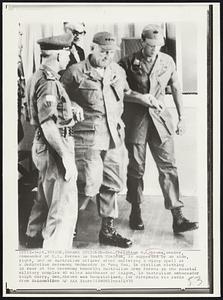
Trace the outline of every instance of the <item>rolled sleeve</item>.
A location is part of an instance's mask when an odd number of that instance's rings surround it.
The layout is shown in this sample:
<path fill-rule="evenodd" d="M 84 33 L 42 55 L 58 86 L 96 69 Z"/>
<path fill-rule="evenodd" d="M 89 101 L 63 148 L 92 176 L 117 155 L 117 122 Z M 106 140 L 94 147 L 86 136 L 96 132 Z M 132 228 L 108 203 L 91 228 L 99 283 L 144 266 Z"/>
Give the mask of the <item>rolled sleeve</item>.
<path fill-rule="evenodd" d="M 41 84 L 37 90 L 37 106 L 39 123 L 41 124 L 50 119 L 52 119 L 56 122 L 58 115 L 57 105 L 58 103 L 58 96 L 56 84 L 54 81 L 46 81 Z"/>
<path fill-rule="evenodd" d="M 178 81 L 178 76 L 175 63 L 173 59 L 172 58 L 170 62 L 171 70 L 171 76 L 169 82 L 167 83 L 171 85 L 175 82 Z"/>

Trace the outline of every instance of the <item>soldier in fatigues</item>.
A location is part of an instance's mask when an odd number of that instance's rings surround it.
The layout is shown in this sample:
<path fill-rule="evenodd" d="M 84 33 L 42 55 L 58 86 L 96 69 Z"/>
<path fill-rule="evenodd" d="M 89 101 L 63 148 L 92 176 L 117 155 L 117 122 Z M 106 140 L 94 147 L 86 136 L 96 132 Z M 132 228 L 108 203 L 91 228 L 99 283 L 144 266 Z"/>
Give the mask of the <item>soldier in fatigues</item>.
<path fill-rule="evenodd" d="M 159 180 L 164 198 L 165 208 L 172 211 L 173 219 L 173 232 L 177 233 L 195 229 L 199 226 L 196 222 L 191 222 L 184 217 L 181 210 L 183 204 L 180 198 L 178 176 L 174 152 L 174 142 L 173 138 L 174 130 L 170 114 L 165 106 L 164 99 L 166 85 L 170 84 L 179 119 L 177 127 L 177 134 L 183 134 L 185 129 L 181 92 L 173 59 L 169 55 L 159 52 L 160 48 L 164 45 L 164 39 L 160 27 L 155 25 L 149 25 L 142 31 L 142 49 L 134 54 L 124 58 L 120 61 L 120 65 L 125 69 L 127 76 L 127 80 L 131 89 L 138 95 L 138 100 L 134 99 L 126 95 L 124 100 L 125 104 L 123 117 L 126 128 L 126 144 L 129 155 L 129 160 L 127 182 L 128 193 L 127 194 L 127 200 L 132 204 L 132 209 L 129 222 L 132 229 L 139 230 L 144 230 L 144 225 L 141 216 L 140 206 L 143 196 L 143 177 L 145 169 L 146 153 L 146 147 L 148 143 L 159 172 Z M 159 109 L 148 107 L 144 100 L 145 95 L 153 100 L 158 101 Z"/>
<path fill-rule="evenodd" d="M 29 80 L 27 84 L 27 99 L 31 125 L 35 126 L 36 130 L 32 148 L 32 153 L 33 161 L 39 172 L 38 190 L 37 197 L 32 209 L 27 228 L 27 247 L 37 247 L 41 245 L 43 237 L 43 248 L 46 249 L 72 248 L 73 234 L 77 219 L 77 193 L 76 184 L 77 172 L 74 157 L 74 140 L 72 134 L 72 130 L 74 123 L 70 99 L 59 81 L 58 71 L 64 68 L 68 62 L 69 58 L 69 52 L 65 48 L 70 46 L 72 39 L 71 34 L 64 34 L 64 35 L 41 39 L 38 42 L 41 48 L 42 64 L 39 69 Z"/>
<path fill-rule="evenodd" d="M 84 121 L 75 125 L 75 157 L 78 170 L 78 187 L 79 193 L 87 197 L 94 197 L 97 193 L 97 201 L 99 214 L 102 218 L 102 226 L 99 235 L 99 243 L 126 248 L 133 244 L 130 240 L 123 237 L 115 231 L 113 220 L 118 217 L 117 197 L 117 193 L 121 191 L 123 184 L 123 175 L 122 164 L 125 150 L 124 145 L 124 125 L 121 119 L 123 111 L 123 101 L 124 91 L 128 92 L 129 90 L 124 70 L 118 64 L 111 62 L 117 48 L 114 37 L 109 32 L 99 32 L 93 37 L 92 52 L 86 60 L 74 65 L 67 69 L 61 79 L 70 98 L 75 103 L 83 108 L 84 114 Z"/>

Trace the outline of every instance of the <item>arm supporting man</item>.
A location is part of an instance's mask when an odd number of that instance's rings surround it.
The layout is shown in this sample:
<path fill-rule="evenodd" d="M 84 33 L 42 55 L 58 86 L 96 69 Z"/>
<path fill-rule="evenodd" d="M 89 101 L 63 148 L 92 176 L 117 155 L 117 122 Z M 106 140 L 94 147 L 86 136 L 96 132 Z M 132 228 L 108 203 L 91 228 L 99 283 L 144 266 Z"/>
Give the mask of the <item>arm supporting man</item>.
<path fill-rule="evenodd" d="M 78 88 L 78 84 L 75 81 L 73 77 L 73 75 L 69 67 L 64 73 L 61 79 L 62 84 L 64 87 L 71 101 L 73 116 L 74 114 L 74 120 L 78 122 L 80 122 L 84 120 L 84 113 L 83 109 L 76 101 L 76 89 Z"/>
<path fill-rule="evenodd" d="M 161 103 L 159 103 L 159 102 L 153 95 L 149 94 L 142 94 L 138 92 L 136 92 L 132 90 L 127 90 L 129 91 L 125 92 L 124 101 L 127 102 L 135 103 L 148 107 L 152 107 L 157 109 L 160 110 L 162 109 Z"/>

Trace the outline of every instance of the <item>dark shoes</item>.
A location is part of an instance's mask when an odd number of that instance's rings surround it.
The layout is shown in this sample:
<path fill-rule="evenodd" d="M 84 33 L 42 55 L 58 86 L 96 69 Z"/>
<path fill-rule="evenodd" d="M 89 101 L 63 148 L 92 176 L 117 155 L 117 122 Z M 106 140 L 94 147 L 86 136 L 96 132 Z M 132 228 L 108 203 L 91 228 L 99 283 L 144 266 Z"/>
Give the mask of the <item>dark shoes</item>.
<path fill-rule="evenodd" d="M 130 214 L 129 221 L 129 225 L 132 230 L 144 230 L 144 225 L 142 220 L 141 215 L 136 215 Z"/>
<path fill-rule="evenodd" d="M 144 230 L 144 226 L 141 216 L 141 212 L 140 205 L 138 204 L 136 205 L 132 205 L 132 208 L 131 213 L 129 219 L 129 225 L 132 230 Z"/>
<path fill-rule="evenodd" d="M 102 220 L 102 226 L 99 235 L 99 242 L 102 244 L 106 245 L 115 246 L 123 248 L 127 248 L 131 246 L 132 245 L 132 241 L 123 237 L 119 234 L 116 231 L 114 227 L 114 219 L 110 217 L 103 217 Z"/>
<path fill-rule="evenodd" d="M 42 248 L 43 244 L 43 240 L 42 236 L 38 236 L 34 237 L 26 236 L 26 240 L 25 245 L 26 248 Z"/>
<path fill-rule="evenodd" d="M 180 207 L 171 210 L 173 217 L 173 232 L 176 234 L 183 232 L 194 230 L 198 229 L 198 223 L 196 222 L 192 222 L 185 218 Z M 129 225 L 131 229 L 136 230 L 144 230 L 144 225 L 142 220 L 141 213 L 140 204 L 136 203 L 133 203 L 131 213 L 129 219 Z"/>
<path fill-rule="evenodd" d="M 102 230 L 101 230 L 99 234 L 99 242 L 102 244 L 106 245 L 115 246 L 123 248 L 127 248 L 131 246 L 132 245 L 132 241 L 123 237 L 115 231 L 113 233 L 109 234 L 104 233 Z"/>
<path fill-rule="evenodd" d="M 173 217 L 173 232 L 176 234 L 183 232 L 189 231 L 193 230 L 198 229 L 198 223 L 196 222 L 192 222 L 187 219 L 184 217 L 180 207 L 179 207 L 171 210 Z"/>
<path fill-rule="evenodd" d="M 199 227 L 197 222 L 191 222 L 187 219 L 183 217 L 180 221 L 175 221 L 174 219 L 173 224 L 173 232 L 176 234 L 183 232 L 190 231 L 198 229 L 198 227 Z"/>

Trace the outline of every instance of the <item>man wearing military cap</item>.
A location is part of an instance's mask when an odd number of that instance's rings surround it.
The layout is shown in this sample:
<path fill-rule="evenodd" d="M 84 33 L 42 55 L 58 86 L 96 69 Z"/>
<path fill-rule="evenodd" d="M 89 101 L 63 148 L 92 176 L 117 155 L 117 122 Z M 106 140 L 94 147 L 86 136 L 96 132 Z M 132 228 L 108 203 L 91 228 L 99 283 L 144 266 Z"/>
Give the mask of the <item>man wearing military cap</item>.
<path fill-rule="evenodd" d="M 59 81 L 58 71 L 66 66 L 69 58 L 69 49 L 72 39 L 71 34 L 65 34 L 42 39 L 38 41 L 41 49 L 42 64 L 37 72 L 32 75 L 27 84 L 27 99 L 30 122 L 36 129 L 32 149 L 32 153 L 33 161 L 39 171 L 38 190 L 37 195 L 30 216 L 27 228 L 27 247 L 37 247 L 42 245 L 44 249 L 72 248 L 73 234 L 77 218 L 77 193 L 76 184 L 77 172 L 74 157 L 74 142 L 72 134 L 72 128 L 74 124 L 72 109 L 70 100 L 66 92 Z"/>
<path fill-rule="evenodd" d="M 108 32 L 99 32 L 94 35 L 91 49 L 91 53 L 87 59 L 77 64 L 73 65 L 66 70 L 61 79 L 71 100 L 75 102 L 83 108 L 84 112 L 84 121 L 80 122 L 75 125 L 75 157 L 78 170 L 78 189 L 80 194 L 92 198 L 96 195 L 99 214 L 102 218 L 102 224 L 99 236 L 100 243 L 115 246 L 128 248 L 132 243 L 130 240 L 123 237 L 115 231 L 113 220 L 118 217 L 117 194 L 121 191 L 123 184 L 123 155 L 125 150 L 124 145 L 124 125 L 121 118 L 123 111 L 123 102 L 124 92 L 131 93 L 126 80 L 126 75 L 123 69 L 117 64 L 112 61 L 117 48 L 114 36 Z M 149 101 L 145 96 L 145 102 Z"/>
<path fill-rule="evenodd" d="M 160 52 L 160 48 L 164 45 L 164 38 L 160 26 L 151 24 L 145 27 L 142 32 L 142 50 L 120 60 L 120 64 L 126 72 L 127 76 L 127 80 L 131 89 L 139 96 L 137 101 L 125 94 L 124 104 L 125 103 L 123 118 L 126 128 L 126 146 L 128 150 L 129 160 L 127 179 L 127 199 L 131 204 L 132 208 L 129 221 L 130 227 L 135 230 L 144 230 L 144 225 L 141 216 L 141 210 L 140 205 L 143 198 L 143 177 L 145 169 L 146 153 L 146 144 L 148 143 L 159 172 L 159 182 L 163 193 L 165 208 L 171 210 L 173 218 L 173 229 L 174 233 L 182 232 L 198 228 L 197 222 L 191 222 L 184 217 L 181 210 L 183 204 L 180 198 L 178 176 L 174 152 L 174 139 L 173 141 L 174 129 L 170 114 L 165 106 L 164 99 L 167 83 L 171 86 L 173 98 L 177 111 L 179 119 L 176 132 L 179 136 L 185 132 L 185 123 L 181 91 L 174 61 L 169 55 Z M 148 97 L 159 102 L 159 109 L 150 107 L 139 98 L 148 95 Z"/>

